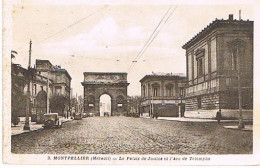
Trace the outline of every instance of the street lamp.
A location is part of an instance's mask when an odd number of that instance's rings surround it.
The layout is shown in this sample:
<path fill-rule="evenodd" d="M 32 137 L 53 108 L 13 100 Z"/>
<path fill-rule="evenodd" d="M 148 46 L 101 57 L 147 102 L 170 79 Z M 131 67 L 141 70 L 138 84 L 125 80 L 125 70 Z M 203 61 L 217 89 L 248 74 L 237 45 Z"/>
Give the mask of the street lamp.
<path fill-rule="evenodd" d="M 29 52 L 29 61 L 28 65 L 27 78 L 27 93 L 26 108 L 26 117 L 25 124 L 23 128 L 25 130 L 30 130 L 29 118 L 30 110 L 31 109 L 30 106 L 30 101 L 31 103 L 30 96 L 30 87 L 31 75 L 32 71 L 31 66 L 31 48 L 32 42 L 30 39 Z"/>
<path fill-rule="evenodd" d="M 239 129 L 243 129 L 245 127 L 244 125 L 242 113 L 242 97 L 241 78 L 240 62 L 240 55 L 238 49 L 238 45 L 236 48 L 237 55 L 236 53 L 237 57 L 237 67 L 238 71 L 237 69 L 238 75 L 237 73 L 238 77 L 238 91 L 239 107 L 239 123 L 238 127 Z"/>

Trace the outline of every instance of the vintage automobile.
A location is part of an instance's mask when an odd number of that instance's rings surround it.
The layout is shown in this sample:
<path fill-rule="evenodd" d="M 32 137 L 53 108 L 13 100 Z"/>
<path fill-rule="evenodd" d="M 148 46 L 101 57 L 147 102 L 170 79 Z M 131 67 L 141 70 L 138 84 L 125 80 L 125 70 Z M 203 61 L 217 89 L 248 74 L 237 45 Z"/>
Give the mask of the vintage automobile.
<path fill-rule="evenodd" d="M 43 127 L 46 128 L 50 128 L 54 127 L 58 128 L 62 127 L 62 123 L 60 119 L 59 121 L 59 118 L 58 113 L 47 113 L 49 114 L 44 114 L 43 117 Z"/>
<path fill-rule="evenodd" d="M 82 113 L 75 113 L 74 118 L 74 120 L 81 120 L 82 119 L 81 114 Z"/>
<path fill-rule="evenodd" d="M 82 116 L 82 118 L 86 118 L 87 117 L 87 113 L 83 113 Z"/>
<path fill-rule="evenodd" d="M 108 116 L 109 118 L 109 112 L 104 112 L 104 116 Z"/>
<path fill-rule="evenodd" d="M 88 113 L 88 117 L 94 117 L 94 113 Z"/>

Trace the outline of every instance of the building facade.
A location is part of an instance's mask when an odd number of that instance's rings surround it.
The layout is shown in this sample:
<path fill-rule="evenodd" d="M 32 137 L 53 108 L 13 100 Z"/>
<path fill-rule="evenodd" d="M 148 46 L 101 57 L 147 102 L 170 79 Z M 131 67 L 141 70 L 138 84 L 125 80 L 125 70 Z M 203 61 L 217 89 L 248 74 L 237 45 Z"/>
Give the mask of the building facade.
<path fill-rule="evenodd" d="M 189 41 L 181 48 L 186 49 L 186 70 L 187 78 L 185 117 L 208 118 L 215 118 L 217 110 L 221 109 L 222 117 L 231 118 L 235 118 L 239 116 L 238 109 L 239 104 L 238 95 L 238 68 L 240 71 L 240 83 L 242 87 L 242 105 L 244 118 L 252 118 L 253 100 L 253 21 L 237 20 L 233 19 L 233 15 L 229 15 L 228 20 L 215 20 Z"/>
<path fill-rule="evenodd" d="M 116 115 L 127 115 L 127 87 L 129 84 L 127 81 L 127 73 L 117 73 L 110 72 L 112 73 L 100 72 L 84 72 L 84 82 L 83 80 L 82 85 L 84 88 L 84 112 L 87 113 L 93 113 L 98 116 L 100 116 L 100 97 L 103 95 L 108 95 L 111 99 L 111 115 L 115 116 Z"/>
<path fill-rule="evenodd" d="M 26 113 L 26 104 L 27 94 L 28 80 L 30 81 L 30 105 L 31 111 L 30 109 L 31 114 L 29 114 L 31 117 L 31 121 L 36 122 L 41 122 L 41 116 L 47 112 L 47 85 L 48 81 L 47 78 L 41 75 L 37 74 L 35 69 L 31 69 L 31 73 L 29 75 L 29 71 L 18 64 L 12 64 L 11 77 L 12 75 L 12 89 L 11 87 L 12 93 L 12 101 L 11 105 L 12 117 L 25 117 Z M 49 80 L 49 86 L 48 90 L 50 90 L 49 95 L 50 97 L 52 94 L 52 80 Z"/>
<path fill-rule="evenodd" d="M 178 75 L 173 75 L 172 73 L 166 74 L 157 74 L 153 73 L 152 75 L 146 75 L 140 80 L 141 84 L 141 115 L 153 117 L 151 116 L 157 115 L 163 117 L 179 117 L 183 116 L 185 108 L 185 102 L 184 98 L 185 94 L 185 89 L 186 77 Z"/>
<path fill-rule="evenodd" d="M 65 106 L 64 110 L 65 112 L 69 110 L 70 110 L 70 104 L 71 86 L 71 82 L 72 78 L 71 77 L 66 69 L 63 69 L 59 66 L 53 66 L 50 62 L 49 60 L 38 60 L 37 58 L 36 62 L 36 66 L 37 74 L 38 74 L 47 78 L 51 81 L 51 89 L 49 92 L 53 93 L 50 96 L 50 97 L 59 95 L 60 96 L 64 96 L 65 98 Z M 60 115 L 62 115 L 63 111 L 59 111 Z"/>
<path fill-rule="evenodd" d="M 26 104 L 28 83 L 29 81 L 30 85 L 30 112 L 31 121 L 41 123 L 43 114 L 47 113 L 49 103 L 47 99 L 51 98 L 55 95 L 63 95 L 66 99 L 66 104 L 64 110 L 69 109 L 70 101 L 70 86 L 71 78 L 67 71 L 63 69 L 54 66 L 47 60 L 36 60 L 36 68 L 32 68 L 29 70 L 22 67 L 18 64 L 12 64 L 11 71 L 11 90 L 12 94 L 11 99 L 11 106 L 12 118 L 19 117 L 25 117 L 26 113 Z M 59 114 L 62 115 L 63 112 Z"/>

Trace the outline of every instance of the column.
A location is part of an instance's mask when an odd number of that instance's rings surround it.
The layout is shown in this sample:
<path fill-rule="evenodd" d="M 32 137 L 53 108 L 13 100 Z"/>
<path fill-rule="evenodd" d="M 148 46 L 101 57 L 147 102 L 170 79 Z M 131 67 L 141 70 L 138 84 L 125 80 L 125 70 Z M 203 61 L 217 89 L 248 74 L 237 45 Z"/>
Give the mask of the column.
<path fill-rule="evenodd" d="M 111 99 L 111 116 L 113 116 L 117 114 L 117 107 L 116 100 L 115 99 Z"/>
<path fill-rule="evenodd" d="M 100 99 L 95 99 L 95 106 L 94 104 L 95 115 L 98 115 L 99 117 L 100 113 L 100 108 L 99 110 L 100 106 L 99 103 L 100 105 Z"/>
<path fill-rule="evenodd" d="M 164 94 L 164 90 L 165 86 L 164 85 L 164 81 L 161 81 L 160 91 L 161 90 L 160 96 L 162 96 L 163 98 Z"/>

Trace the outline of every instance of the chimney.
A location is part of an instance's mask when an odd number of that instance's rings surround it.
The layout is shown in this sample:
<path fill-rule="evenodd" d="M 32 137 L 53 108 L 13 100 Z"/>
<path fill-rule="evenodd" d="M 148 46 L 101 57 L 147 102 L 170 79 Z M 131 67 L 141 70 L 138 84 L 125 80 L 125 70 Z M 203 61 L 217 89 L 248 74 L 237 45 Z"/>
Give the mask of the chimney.
<path fill-rule="evenodd" d="M 229 20 L 233 20 L 233 14 L 229 14 Z"/>

